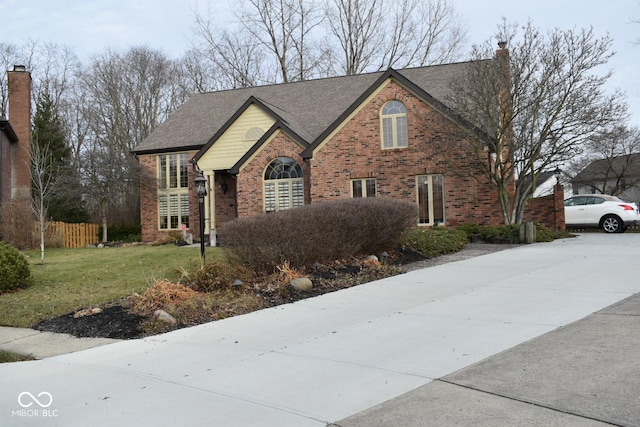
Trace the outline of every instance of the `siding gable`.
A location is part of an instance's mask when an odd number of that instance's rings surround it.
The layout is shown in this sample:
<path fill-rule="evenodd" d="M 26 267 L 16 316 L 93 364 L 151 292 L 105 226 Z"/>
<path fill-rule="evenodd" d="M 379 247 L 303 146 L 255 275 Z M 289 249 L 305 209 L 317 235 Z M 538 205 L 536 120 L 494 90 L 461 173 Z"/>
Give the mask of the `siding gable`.
<path fill-rule="evenodd" d="M 205 170 L 227 170 L 232 168 L 253 146 L 257 142 L 258 138 L 252 139 L 246 139 L 245 136 L 248 132 L 256 136 L 255 128 L 259 128 L 266 132 L 277 120 L 255 103 L 248 106 L 242 113 L 209 148 L 208 150 L 197 159 L 197 163 L 200 169 Z"/>

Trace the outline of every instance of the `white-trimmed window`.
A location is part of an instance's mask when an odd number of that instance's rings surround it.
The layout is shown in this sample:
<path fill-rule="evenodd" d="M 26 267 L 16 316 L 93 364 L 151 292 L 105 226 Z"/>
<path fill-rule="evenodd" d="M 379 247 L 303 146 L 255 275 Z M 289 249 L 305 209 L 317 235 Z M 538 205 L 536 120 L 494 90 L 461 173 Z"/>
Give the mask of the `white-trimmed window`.
<path fill-rule="evenodd" d="M 402 102 L 395 100 L 391 100 L 383 105 L 380 113 L 382 134 L 382 148 L 385 149 L 408 147 L 408 142 L 407 111 L 405 106 Z"/>
<path fill-rule="evenodd" d="M 365 179 L 355 179 L 351 181 L 351 195 L 353 198 L 370 197 L 376 197 L 376 178 L 367 178 Z"/>
<path fill-rule="evenodd" d="M 158 173 L 158 223 L 159 229 L 165 230 L 180 229 L 182 225 L 189 227 L 189 196 L 188 189 L 189 181 L 188 177 L 189 167 L 188 153 L 178 153 L 176 154 L 159 155 L 157 159 Z"/>
<path fill-rule="evenodd" d="M 270 212 L 294 208 L 304 205 L 304 189 L 302 169 L 294 160 L 288 157 L 279 157 L 270 162 L 265 171 L 263 191 L 264 195 L 264 206 L 265 212 Z"/>
<path fill-rule="evenodd" d="M 418 206 L 418 225 L 432 225 L 443 224 L 445 220 L 445 208 L 443 179 L 443 175 L 421 175 L 416 177 L 417 202 Z"/>

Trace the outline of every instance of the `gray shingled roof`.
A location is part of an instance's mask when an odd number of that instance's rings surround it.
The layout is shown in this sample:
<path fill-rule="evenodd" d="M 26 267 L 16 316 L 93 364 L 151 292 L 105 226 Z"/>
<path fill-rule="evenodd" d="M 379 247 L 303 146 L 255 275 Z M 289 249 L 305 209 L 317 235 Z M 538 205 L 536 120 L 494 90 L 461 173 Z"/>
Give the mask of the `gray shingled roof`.
<path fill-rule="evenodd" d="M 138 145 L 134 151 L 139 154 L 176 151 L 188 149 L 198 149 L 205 145 L 216 132 L 227 123 L 251 96 L 257 98 L 283 119 L 293 131 L 310 143 L 324 131 L 346 110 L 382 76 L 383 71 L 352 76 L 330 78 L 283 84 L 236 89 L 193 95 L 147 138 Z M 446 104 L 450 81 L 460 77 L 469 63 L 465 62 L 451 64 L 396 70 L 402 75 L 436 99 Z"/>
<path fill-rule="evenodd" d="M 575 184 L 589 184 L 601 180 L 617 176 L 629 178 L 635 178 L 640 177 L 640 153 L 625 155 L 612 158 L 595 160 L 584 169 L 576 175 L 572 182 Z"/>

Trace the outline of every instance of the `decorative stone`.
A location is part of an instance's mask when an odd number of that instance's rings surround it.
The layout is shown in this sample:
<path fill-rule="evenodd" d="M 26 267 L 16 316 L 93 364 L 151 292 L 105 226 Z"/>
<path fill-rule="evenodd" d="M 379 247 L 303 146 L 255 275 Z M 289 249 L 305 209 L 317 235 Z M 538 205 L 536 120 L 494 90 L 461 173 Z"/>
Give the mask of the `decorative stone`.
<path fill-rule="evenodd" d="M 232 286 L 240 286 L 244 284 L 243 280 L 237 279 L 232 283 Z"/>
<path fill-rule="evenodd" d="M 373 266 L 377 266 L 381 264 L 377 256 L 373 255 L 370 255 L 364 260 L 363 264 L 366 265 Z"/>
<path fill-rule="evenodd" d="M 305 277 L 300 277 L 302 278 L 295 278 L 291 280 L 289 284 L 296 289 L 304 291 L 310 290 L 313 288 L 313 284 L 311 280 L 310 279 Z"/>
<path fill-rule="evenodd" d="M 153 317 L 156 321 L 157 320 L 173 325 L 177 324 L 177 320 L 171 315 L 165 311 L 160 309 L 159 309 L 154 312 Z"/>

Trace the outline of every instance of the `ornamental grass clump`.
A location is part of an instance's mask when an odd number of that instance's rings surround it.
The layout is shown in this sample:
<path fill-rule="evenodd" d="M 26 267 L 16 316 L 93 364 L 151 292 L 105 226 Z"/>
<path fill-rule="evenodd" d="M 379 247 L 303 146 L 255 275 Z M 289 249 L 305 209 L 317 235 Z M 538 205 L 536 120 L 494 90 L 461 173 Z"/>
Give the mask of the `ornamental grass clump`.
<path fill-rule="evenodd" d="M 324 202 L 232 221 L 224 224 L 219 229 L 219 242 L 230 250 L 238 261 L 247 266 L 258 271 L 272 272 L 286 261 L 294 268 L 319 262 L 323 263 L 354 256 L 374 254 L 391 249 L 398 244 L 403 232 L 414 225 L 416 221 L 416 209 L 412 203 L 387 198 L 357 198 Z"/>
<path fill-rule="evenodd" d="M 25 287 L 29 285 L 31 274 L 26 258 L 15 248 L 0 241 L 0 293 L 6 292 L 21 287 Z"/>

